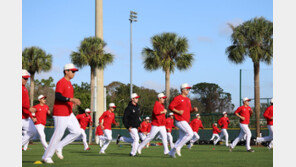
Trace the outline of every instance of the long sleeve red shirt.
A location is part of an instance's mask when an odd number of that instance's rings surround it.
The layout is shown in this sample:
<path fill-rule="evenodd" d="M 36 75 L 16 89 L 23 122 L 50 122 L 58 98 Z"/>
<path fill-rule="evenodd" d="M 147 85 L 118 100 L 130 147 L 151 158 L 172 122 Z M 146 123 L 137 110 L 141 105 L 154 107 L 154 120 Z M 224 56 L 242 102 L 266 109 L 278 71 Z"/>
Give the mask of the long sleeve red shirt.
<path fill-rule="evenodd" d="M 22 119 L 26 119 L 30 117 L 32 118 L 32 114 L 29 110 L 30 106 L 30 103 L 28 91 L 25 86 L 26 85 L 22 85 Z"/>
<path fill-rule="evenodd" d="M 213 132 L 212 130 L 213 134 L 217 134 L 221 132 L 221 130 L 219 130 L 219 128 L 213 125 Z"/>
<path fill-rule="evenodd" d="M 249 124 L 251 115 L 251 110 L 252 110 L 250 106 L 244 107 L 246 106 L 241 106 L 233 113 L 239 113 L 239 115 L 245 118 L 245 120 L 241 120 L 240 118 L 240 123 L 243 124 Z"/>
<path fill-rule="evenodd" d="M 96 130 L 95 135 L 100 136 L 104 134 L 102 129 L 101 126 L 97 126 Z"/>
<path fill-rule="evenodd" d="M 270 118 L 273 117 L 273 105 L 272 105 L 268 107 L 264 113 L 263 116 L 266 118 L 268 126 L 269 125 L 273 125 L 273 119 Z"/>
<path fill-rule="evenodd" d="M 147 132 L 148 134 L 148 126 L 149 126 L 147 122 L 145 121 L 144 121 L 140 124 L 139 131 L 140 132 L 142 133 Z"/>
<path fill-rule="evenodd" d="M 219 126 L 223 129 L 228 129 L 228 126 L 230 122 L 229 123 L 229 118 L 227 117 L 223 117 L 225 116 L 221 117 L 218 121 Z"/>
<path fill-rule="evenodd" d="M 82 114 L 78 114 L 76 117 L 81 127 L 81 128 L 85 130 L 88 125 L 88 123 L 92 123 L 92 119 L 90 115 L 88 116 L 87 117 L 85 113 Z"/>
<path fill-rule="evenodd" d="M 193 132 L 199 133 L 198 132 L 199 128 L 203 128 L 202 129 L 204 128 L 201 120 L 199 120 L 196 118 L 194 119 L 190 122 L 190 127 L 192 128 Z"/>
<path fill-rule="evenodd" d="M 99 119 L 99 121 L 100 125 L 103 119 L 104 121 L 103 123 L 104 129 L 108 129 L 111 130 L 111 125 L 113 124 L 111 123 L 116 124 L 115 118 L 115 114 L 112 112 L 108 110 L 104 112 Z"/>
<path fill-rule="evenodd" d="M 152 125 L 155 126 L 165 126 L 166 122 L 166 118 L 164 112 L 162 115 L 161 112 L 165 109 L 163 104 L 162 104 L 158 101 L 156 101 L 154 105 L 152 116 Z"/>
<path fill-rule="evenodd" d="M 173 127 L 174 128 L 175 128 L 174 123 L 174 119 L 168 118 L 166 118 L 166 126 L 165 124 L 167 131 L 167 132 L 171 133 Z"/>
<path fill-rule="evenodd" d="M 181 95 L 177 95 L 170 104 L 169 107 L 169 109 L 173 111 L 173 109 L 180 110 L 178 111 L 182 110 L 184 111 L 182 115 L 175 113 L 174 114 L 175 119 L 178 121 L 185 121 L 189 122 L 190 120 L 190 112 L 192 112 L 193 111 L 191 105 L 191 101 L 188 97 L 184 97 Z"/>

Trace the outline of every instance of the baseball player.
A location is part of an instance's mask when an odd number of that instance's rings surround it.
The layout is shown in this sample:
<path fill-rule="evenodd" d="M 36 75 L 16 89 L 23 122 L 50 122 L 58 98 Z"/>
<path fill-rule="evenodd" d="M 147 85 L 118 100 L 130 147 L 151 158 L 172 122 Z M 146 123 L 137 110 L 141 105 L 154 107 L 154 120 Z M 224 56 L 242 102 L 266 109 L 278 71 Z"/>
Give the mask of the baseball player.
<path fill-rule="evenodd" d="M 227 113 L 225 112 L 223 112 L 223 117 L 221 117 L 218 121 L 218 123 L 221 128 L 221 132 L 222 132 L 219 137 L 215 140 L 214 141 L 214 145 L 216 145 L 218 141 L 224 137 L 225 135 L 225 143 L 227 147 L 229 146 L 228 142 L 228 138 L 229 136 L 227 131 L 229 123 L 230 123 L 229 120 L 228 116 L 227 118 Z"/>
<path fill-rule="evenodd" d="M 141 154 L 142 149 L 155 137 L 158 132 L 159 132 L 162 138 L 162 140 L 164 148 L 164 153 L 165 155 L 169 153 L 169 151 L 167 141 L 167 135 L 165 126 L 166 122 L 166 118 L 165 115 L 167 112 L 167 111 L 164 107 L 164 103 L 166 98 L 167 98 L 163 93 L 159 93 L 161 94 L 158 94 L 158 101 L 155 102 L 152 115 L 152 125 L 150 134 L 149 134 L 143 142 L 139 145 L 138 150 L 138 154 Z"/>
<path fill-rule="evenodd" d="M 264 141 L 271 141 L 269 145 L 268 146 L 269 149 L 273 148 L 273 100 L 272 98 L 270 102 L 271 104 L 265 111 L 263 115 L 266 119 L 267 121 L 267 125 L 269 132 L 269 136 L 261 137 L 257 137 L 256 142 L 260 143 Z"/>
<path fill-rule="evenodd" d="M 218 129 L 220 128 L 217 127 L 217 123 L 214 123 L 212 126 L 212 133 L 213 133 L 211 138 L 210 141 L 214 140 L 216 136 L 216 139 L 220 138 L 219 137 L 219 133 L 222 131 Z"/>
<path fill-rule="evenodd" d="M 250 130 L 248 126 L 250 119 L 251 116 L 253 112 L 250 106 L 249 105 L 249 101 L 252 101 L 248 98 L 246 96 L 243 100 L 243 106 L 238 107 L 238 109 L 234 112 L 236 116 L 240 118 L 240 133 L 238 137 L 232 142 L 229 147 L 231 152 L 232 151 L 239 141 L 244 138 L 245 133 L 246 135 L 246 146 L 247 152 L 255 152 L 253 151 L 255 150 L 251 149 L 250 144 L 251 137 L 252 135 Z"/>
<path fill-rule="evenodd" d="M 167 134 L 167 138 L 170 144 L 170 145 L 171 150 L 174 146 L 173 139 L 172 133 L 171 135 L 172 129 L 173 128 L 175 128 L 174 123 L 174 115 L 173 113 L 169 113 L 169 117 L 167 118 L 166 119 L 166 123 L 165 127 L 166 125 Z"/>
<path fill-rule="evenodd" d="M 146 117 L 142 123 L 141 123 L 139 128 L 138 129 L 139 134 L 141 142 L 142 141 L 144 141 L 147 136 L 148 132 L 148 125 L 149 127 L 148 123 L 150 118 L 148 117 Z"/>
<path fill-rule="evenodd" d="M 62 148 L 72 142 L 81 135 L 81 129 L 78 121 L 75 116 L 72 112 L 73 106 L 81 104 L 80 100 L 74 97 L 74 90 L 70 80 L 74 78 L 75 74 L 78 70 L 73 64 L 66 64 L 64 67 L 64 77 L 58 81 L 56 85 L 55 96 L 55 100 L 53 110 L 53 117 L 54 121 L 55 129 L 48 146 L 42 158 L 43 162 L 48 163 L 54 163 L 52 157 L 55 152 L 59 159 L 63 159 Z M 66 129 L 68 129 L 70 133 L 66 137 L 61 140 L 64 134 Z"/>
<path fill-rule="evenodd" d="M 23 68 L 22 73 L 22 134 L 23 132 L 22 141 L 22 146 L 24 146 L 23 151 L 26 151 L 29 140 L 34 137 L 34 136 L 37 132 L 36 127 L 35 129 L 34 123 L 38 120 L 32 116 L 32 112 L 33 114 L 35 111 L 31 106 L 30 108 L 30 103 L 28 91 L 25 86 L 27 82 L 30 77 L 30 75 L 27 70 L 24 70 Z"/>
<path fill-rule="evenodd" d="M 196 114 L 196 118 L 194 119 L 190 122 L 190 126 L 193 132 L 193 136 L 191 140 L 190 141 L 190 142 L 187 147 L 189 148 L 187 149 L 191 149 L 191 148 L 196 141 L 200 139 L 200 135 L 199 137 L 198 132 L 199 128 L 204 129 L 201 119 L 200 115 L 198 114 Z"/>
<path fill-rule="evenodd" d="M 193 132 L 191 128 L 188 123 L 190 119 L 190 113 L 195 111 L 197 112 L 198 111 L 197 107 L 192 108 L 191 104 L 191 100 L 187 97 L 191 88 L 187 83 L 185 83 L 181 85 L 181 94 L 175 97 L 169 106 L 169 109 L 174 112 L 174 116 L 176 120 L 176 125 L 179 129 L 179 137 L 175 144 L 174 148 L 170 151 L 169 155 L 173 158 L 175 158 L 175 157 L 176 152 L 178 156 L 181 156 L 181 149 L 193 136 Z"/>
<path fill-rule="evenodd" d="M 85 111 L 86 112 L 82 114 L 78 114 L 76 117 L 80 125 L 81 131 L 82 140 L 84 145 L 84 150 L 90 150 L 90 149 L 87 143 L 87 137 L 85 131 L 85 130 L 88 125 L 88 124 L 92 125 L 92 119 L 90 114 L 91 112 L 89 108 L 86 108 Z"/>
<path fill-rule="evenodd" d="M 119 135 L 118 136 L 116 144 L 118 144 L 120 140 L 121 141 L 132 143 L 132 148 L 130 154 L 130 156 L 136 157 L 137 149 L 139 145 L 139 141 L 138 128 L 139 127 L 141 122 L 140 113 L 140 108 L 138 102 L 140 96 L 139 96 L 135 93 L 134 92 L 131 96 L 131 100 L 126 108 L 124 112 L 123 121 L 123 123 L 126 128 L 129 131 L 131 138 L 129 138 Z"/>
<path fill-rule="evenodd" d="M 99 119 L 99 125 L 103 130 L 105 136 L 101 137 L 101 140 L 105 141 L 99 153 L 101 154 L 105 154 L 105 151 L 112 140 L 112 134 L 111 125 L 112 123 L 118 126 L 120 124 L 115 121 L 115 116 L 114 112 L 116 108 L 115 104 L 114 103 L 110 103 L 109 105 L 109 109 L 103 113 Z M 102 120 L 104 120 L 103 123 L 102 125 Z"/>
<path fill-rule="evenodd" d="M 104 136 L 104 135 L 103 131 L 101 127 L 102 126 L 97 126 L 95 134 L 95 140 L 96 144 L 98 144 L 101 148 L 103 144 L 103 140 L 100 139 Z"/>

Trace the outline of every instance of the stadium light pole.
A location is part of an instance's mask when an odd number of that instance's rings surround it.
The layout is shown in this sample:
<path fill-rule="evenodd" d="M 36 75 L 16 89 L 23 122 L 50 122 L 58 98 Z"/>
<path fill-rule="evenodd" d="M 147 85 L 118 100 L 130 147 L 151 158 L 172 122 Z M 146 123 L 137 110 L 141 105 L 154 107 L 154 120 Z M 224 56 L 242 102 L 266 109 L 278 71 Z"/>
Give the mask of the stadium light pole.
<path fill-rule="evenodd" d="M 131 96 L 133 92 L 132 79 L 132 24 L 133 22 L 137 22 L 137 13 L 133 11 L 130 11 L 130 19 L 129 17 L 130 25 L 130 96 Z"/>

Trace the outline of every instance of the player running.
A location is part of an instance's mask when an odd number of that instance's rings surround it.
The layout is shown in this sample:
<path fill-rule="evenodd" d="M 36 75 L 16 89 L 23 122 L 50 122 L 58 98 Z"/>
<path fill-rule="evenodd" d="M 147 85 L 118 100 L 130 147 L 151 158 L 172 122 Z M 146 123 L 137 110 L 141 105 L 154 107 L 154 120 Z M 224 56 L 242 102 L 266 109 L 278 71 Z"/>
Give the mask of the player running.
<path fill-rule="evenodd" d="M 147 136 L 148 132 L 148 125 L 149 127 L 148 123 L 150 118 L 148 117 L 146 117 L 142 123 L 141 123 L 139 128 L 138 129 L 139 134 L 141 142 L 144 141 Z"/>
<path fill-rule="evenodd" d="M 256 142 L 260 143 L 264 141 L 271 141 L 269 145 L 268 146 L 269 149 L 273 148 L 273 100 L 272 98 L 270 102 L 271 104 L 265 111 L 263 115 L 266 119 L 267 121 L 267 126 L 269 131 L 269 135 L 264 137 L 257 137 Z"/>
<path fill-rule="evenodd" d="M 227 118 L 227 113 L 225 112 L 223 112 L 223 117 L 221 117 L 218 121 L 219 126 L 221 127 L 221 132 L 222 132 L 218 138 L 214 141 L 214 145 L 216 145 L 218 141 L 224 137 L 225 135 L 225 145 L 228 147 L 229 146 L 228 141 L 229 136 L 227 131 L 229 123 L 230 123 L 229 120 L 228 116 Z"/>
<path fill-rule="evenodd" d="M 169 117 L 167 119 L 166 117 L 166 122 L 165 126 L 167 131 L 167 137 L 168 141 L 170 144 L 170 145 L 171 150 L 174 146 L 173 139 L 172 133 L 171 135 L 172 129 L 173 128 L 175 128 L 174 123 L 174 115 L 173 113 L 169 113 Z"/>
<path fill-rule="evenodd" d="M 101 127 L 102 126 L 97 126 L 95 133 L 95 140 L 96 144 L 98 144 L 101 148 L 102 146 L 104 141 L 101 139 L 104 135 L 103 131 Z"/>
<path fill-rule="evenodd" d="M 240 140 L 244 138 L 244 135 L 246 135 L 246 146 L 247 152 L 255 152 L 253 151 L 255 150 L 251 149 L 250 144 L 251 137 L 252 135 L 250 130 L 248 126 L 249 122 L 250 122 L 250 118 L 253 112 L 250 106 L 249 105 L 249 101 L 252 101 L 246 97 L 243 100 L 243 106 L 238 107 L 238 109 L 234 112 L 236 116 L 240 118 L 240 128 L 241 128 L 239 136 L 230 144 L 229 149 L 230 147 L 230 152 L 232 151 Z"/>
<path fill-rule="evenodd" d="M 194 119 L 190 122 L 190 126 L 193 131 L 193 136 L 191 140 L 190 141 L 190 142 L 187 147 L 189 148 L 187 149 L 191 149 L 191 148 L 195 142 L 199 140 L 200 139 L 200 135 L 199 137 L 198 132 L 199 128 L 204 129 L 201 119 L 200 115 L 198 114 L 196 114 L 196 118 Z"/>
<path fill-rule="evenodd" d="M 213 133 L 211 138 L 210 141 L 214 140 L 216 136 L 216 140 L 217 138 L 218 140 L 219 136 L 218 134 L 222 131 L 218 129 L 220 128 L 217 127 L 217 123 L 214 123 L 212 126 L 212 133 Z"/>
<path fill-rule="evenodd" d="M 139 145 L 138 150 L 138 154 L 141 154 L 142 149 L 155 137 L 158 132 L 160 133 L 162 140 L 164 148 L 164 153 L 165 155 L 169 153 L 169 151 L 167 141 L 167 135 L 165 126 L 166 122 L 166 118 L 165 115 L 167 112 L 167 111 L 164 107 L 164 102 L 167 97 L 162 93 L 161 93 L 159 94 L 158 95 L 158 101 L 155 102 L 152 115 L 152 125 L 150 134 L 149 134 L 143 142 Z"/>
<path fill-rule="evenodd" d="M 82 140 L 84 145 L 84 150 L 90 150 L 90 149 L 87 143 L 87 137 L 85 131 L 85 130 L 89 123 L 91 126 L 93 122 L 90 114 L 91 112 L 89 108 L 86 108 L 85 111 L 86 112 L 82 114 L 78 114 L 76 117 L 80 125 L 81 131 Z"/>
<path fill-rule="evenodd" d="M 53 117 L 54 121 L 55 129 L 48 146 L 42 158 L 43 162 L 48 163 L 54 163 L 52 157 L 55 151 L 58 158 L 62 159 L 64 158 L 62 154 L 62 148 L 67 145 L 74 141 L 75 139 L 81 135 L 81 129 L 78 121 L 75 116 L 72 112 L 74 106 L 81 104 L 80 100 L 74 97 L 74 90 L 70 80 L 74 78 L 75 74 L 78 70 L 73 64 L 66 64 L 64 67 L 64 77 L 58 81 L 56 85 L 55 96 L 55 100 L 53 110 Z M 70 133 L 66 137 L 61 140 L 64 134 L 66 129 L 68 129 Z"/>
<path fill-rule="evenodd" d="M 109 105 L 109 109 L 103 113 L 99 119 L 99 125 L 103 130 L 105 136 L 101 137 L 101 140 L 105 142 L 104 143 L 99 153 L 101 154 L 105 154 L 105 151 L 109 145 L 112 140 L 112 132 L 111 127 L 112 123 L 116 125 L 117 126 L 120 124 L 115 121 L 115 116 L 114 112 L 116 108 L 115 104 L 114 103 L 110 103 Z M 104 120 L 103 122 L 102 124 L 102 120 Z"/>
<path fill-rule="evenodd" d="M 175 97 L 169 106 L 169 109 L 174 112 L 174 116 L 176 120 L 176 125 L 179 129 L 179 137 L 175 144 L 174 148 L 170 151 L 169 155 L 173 158 L 175 158 L 175 157 L 176 152 L 178 156 L 181 156 L 181 149 L 193 136 L 193 132 L 191 128 L 188 123 L 190 120 L 190 113 L 195 111 L 197 112 L 198 111 L 197 107 L 192 108 L 191 104 L 191 100 L 187 97 L 191 88 L 187 83 L 185 83 L 181 85 L 181 94 Z"/>

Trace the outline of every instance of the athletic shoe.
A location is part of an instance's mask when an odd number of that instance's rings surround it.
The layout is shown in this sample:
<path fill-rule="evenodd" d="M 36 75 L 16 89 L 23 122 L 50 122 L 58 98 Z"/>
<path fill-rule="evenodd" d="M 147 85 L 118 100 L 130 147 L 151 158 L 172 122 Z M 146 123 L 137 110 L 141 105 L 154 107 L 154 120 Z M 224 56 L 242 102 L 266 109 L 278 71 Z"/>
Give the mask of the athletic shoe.
<path fill-rule="evenodd" d="M 249 149 L 249 150 L 246 151 L 248 152 L 254 152 L 254 150 L 253 149 Z"/>
<path fill-rule="evenodd" d="M 56 152 L 55 152 L 57 156 L 59 159 L 63 159 L 64 158 L 62 154 L 62 151 L 56 150 Z"/>
<path fill-rule="evenodd" d="M 141 150 L 139 148 L 137 151 L 138 154 L 141 154 Z"/>
<path fill-rule="evenodd" d="M 52 159 L 50 158 L 45 158 L 47 159 L 43 159 L 42 162 L 49 164 L 53 164 L 54 163 Z"/>
<path fill-rule="evenodd" d="M 233 149 L 230 145 L 229 147 L 229 151 L 232 152 Z"/>
<path fill-rule="evenodd" d="M 176 152 L 178 156 L 181 156 L 181 150 L 180 149 L 176 149 Z"/>
<path fill-rule="evenodd" d="M 189 143 L 187 147 L 189 148 L 187 149 L 192 149 L 190 148 L 194 145 L 191 143 Z"/>
<path fill-rule="evenodd" d="M 118 134 L 116 142 L 117 146 L 120 141 L 120 138 L 121 136 L 122 135 Z"/>
<path fill-rule="evenodd" d="M 136 155 L 134 155 L 130 153 L 129 156 L 134 157 L 138 156 Z"/>
<path fill-rule="evenodd" d="M 100 151 L 99 154 L 105 154 L 105 152 L 104 151 Z"/>
<path fill-rule="evenodd" d="M 169 156 L 173 158 L 176 158 L 175 153 L 175 148 L 174 148 L 169 152 Z"/>
<path fill-rule="evenodd" d="M 87 149 L 84 150 L 90 150 L 89 146 Z"/>

